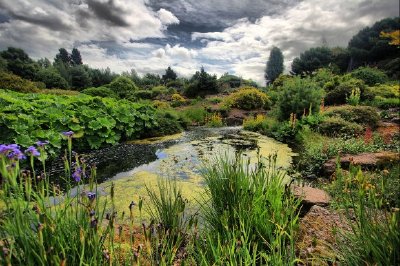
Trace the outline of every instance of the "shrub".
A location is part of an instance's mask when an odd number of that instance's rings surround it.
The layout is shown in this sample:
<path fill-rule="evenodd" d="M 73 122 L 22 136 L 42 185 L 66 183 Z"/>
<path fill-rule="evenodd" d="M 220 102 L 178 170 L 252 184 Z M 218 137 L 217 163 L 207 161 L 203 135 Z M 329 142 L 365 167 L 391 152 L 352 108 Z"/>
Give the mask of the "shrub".
<path fill-rule="evenodd" d="M 189 107 L 191 108 L 187 108 L 182 111 L 182 115 L 188 120 L 198 124 L 203 124 L 207 115 L 207 111 L 202 107 Z"/>
<path fill-rule="evenodd" d="M 56 69 L 50 68 L 45 68 L 47 69 L 42 69 L 37 72 L 35 76 L 35 80 L 43 82 L 45 84 L 46 88 L 56 88 L 65 89 L 69 86 L 68 85 L 67 81 L 58 73 Z"/>
<path fill-rule="evenodd" d="M 132 94 L 133 92 L 137 90 L 137 87 L 132 80 L 124 76 L 119 76 L 106 86 L 116 93 L 120 98 L 129 98 Z"/>
<path fill-rule="evenodd" d="M 81 93 L 75 90 L 57 89 L 41 89 L 40 92 L 42 94 L 60 95 L 70 95 L 68 96 L 78 95 Z"/>
<path fill-rule="evenodd" d="M 158 93 L 155 93 L 151 90 L 139 90 L 131 93 L 134 98 L 141 99 L 150 99 L 148 100 L 154 99 L 157 94 Z"/>
<path fill-rule="evenodd" d="M 4 72 L 0 72 L 0 89 L 12 90 L 15 91 L 25 93 L 34 92 L 38 92 L 39 90 L 34 83 L 30 81 L 13 74 Z"/>
<path fill-rule="evenodd" d="M 325 84 L 324 88 L 326 92 L 325 101 L 326 105 L 344 104 L 346 103 L 346 99 L 350 96 L 353 90 L 360 90 L 361 97 L 363 96 L 365 85 L 363 81 L 356 79 L 347 77 L 349 76 L 344 76 L 344 77 L 337 79 L 333 82 L 329 82 Z"/>
<path fill-rule="evenodd" d="M 378 125 L 380 118 L 376 108 L 371 107 L 367 106 L 339 106 L 337 107 L 333 107 L 327 110 L 325 113 L 326 116 L 335 117 L 339 117 L 345 120 L 345 121 L 352 122 L 360 124 L 374 128 Z"/>
<path fill-rule="evenodd" d="M 269 97 L 258 89 L 253 87 L 243 87 L 238 90 L 230 95 L 226 100 L 225 104 L 231 107 L 235 107 L 240 109 L 249 110 L 264 108 L 268 108 L 270 106 L 270 102 Z"/>
<path fill-rule="evenodd" d="M 376 68 L 366 67 L 361 67 L 351 72 L 351 76 L 357 79 L 363 80 L 364 81 L 366 85 L 371 86 L 378 84 L 382 84 L 388 81 L 388 78 L 386 74 L 382 71 Z"/>
<path fill-rule="evenodd" d="M 183 129 L 182 125 L 186 127 L 186 125 L 179 115 L 175 110 L 171 109 L 157 109 L 156 115 L 155 118 L 156 125 L 155 125 L 150 129 L 143 133 L 145 137 L 155 137 L 169 135 L 177 133 L 182 131 Z"/>
<path fill-rule="evenodd" d="M 177 93 L 176 93 L 171 96 L 171 100 L 172 104 L 170 104 L 174 107 L 180 106 L 186 103 L 186 99 L 179 94 Z"/>
<path fill-rule="evenodd" d="M 286 80 L 281 88 L 278 93 L 278 100 L 277 104 L 279 111 L 279 117 L 281 120 L 285 120 L 289 118 L 292 113 L 297 115 L 297 117 L 301 117 L 305 110 L 309 110 L 311 108 L 312 112 L 314 113 L 319 111 L 320 103 L 324 93 L 322 89 L 314 82 L 308 78 L 303 79 L 299 77 L 294 77 L 294 78 Z"/>
<path fill-rule="evenodd" d="M 88 88 L 81 91 L 81 93 L 86 94 L 92 96 L 107 97 L 114 98 L 118 98 L 117 94 L 109 88 L 105 87 L 90 87 L 92 88 Z"/>
<path fill-rule="evenodd" d="M 167 102 L 162 101 L 158 100 L 154 100 L 156 101 L 153 101 L 153 106 L 158 109 L 167 109 L 171 108 L 170 104 Z"/>
<path fill-rule="evenodd" d="M 389 85 L 391 84 L 383 84 L 375 86 L 366 88 L 364 94 L 364 98 L 368 100 L 372 100 L 377 96 L 379 96 L 385 98 L 396 98 L 400 96 L 399 94 L 400 90 L 399 84 Z"/>
<path fill-rule="evenodd" d="M 373 101 L 372 100 L 372 105 L 379 108 L 384 109 L 386 109 L 400 107 L 400 98 L 385 98 L 378 96 L 377 95 Z"/>
<path fill-rule="evenodd" d="M 340 117 L 329 117 L 319 124 L 318 129 L 321 134 L 329 136 L 356 136 L 360 135 L 363 131 L 363 127 L 362 126 L 358 124 L 353 122 L 349 122 Z"/>
<path fill-rule="evenodd" d="M 222 119 L 221 115 L 218 113 L 214 113 L 210 115 L 208 115 L 206 116 L 205 121 L 206 126 L 211 127 L 222 127 L 224 125 Z"/>
<path fill-rule="evenodd" d="M 243 127 L 246 131 L 247 130 L 255 132 L 265 133 L 268 127 L 266 116 L 261 114 L 257 114 L 256 117 L 250 117 L 243 120 Z"/>

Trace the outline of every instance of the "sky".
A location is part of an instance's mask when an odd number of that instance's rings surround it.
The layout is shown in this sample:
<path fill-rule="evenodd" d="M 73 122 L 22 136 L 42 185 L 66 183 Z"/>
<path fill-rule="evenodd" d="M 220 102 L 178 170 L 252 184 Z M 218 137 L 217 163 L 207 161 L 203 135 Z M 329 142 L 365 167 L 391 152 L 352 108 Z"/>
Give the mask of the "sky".
<path fill-rule="evenodd" d="M 229 73 L 264 84 L 264 69 L 272 47 L 277 46 L 282 50 L 285 60 L 285 71 L 289 71 L 292 60 L 306 50 L 326 43 L 329 47 L 340 46 L 346 47 L 351 37 L 361 29 L 387 17 L 399 16 L 399 0 L 192 0 L 0 0 L 0 51 L 10 46 L 22 48 L 34 59 L 46 57 L 52 60 L 60 47 L 70 50 L 75 47 L 80 50 L 84 63 L 96 68 L 108 68 L 117 73 L 134 69 L 141 75 L 148 73 L 163 74 L 169 65 L 181 76 L 189 77 L 203 66 L 207 72 L 219 75 Z"/>

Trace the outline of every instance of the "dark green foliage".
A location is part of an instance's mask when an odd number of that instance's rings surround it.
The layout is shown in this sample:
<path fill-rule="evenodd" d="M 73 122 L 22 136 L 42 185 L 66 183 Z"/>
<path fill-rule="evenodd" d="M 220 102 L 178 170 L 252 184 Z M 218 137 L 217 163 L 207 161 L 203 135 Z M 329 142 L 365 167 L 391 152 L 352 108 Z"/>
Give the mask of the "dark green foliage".
<path fill-rule="evenodd" d="M 49 59 L 47 58 L 42 58 L 38 60 L 37 63 L 40 66 L 38 67 L 45 68 L 50 68 L 52 65 Z"/>
<path fill-rule="evenodd" d="M 55 64 L 62 63 L 66 66 L 68 67 L 70 66 L 72 62 L 71 60 L 71 56 L 65 48 L 60 48 L 59 51 L 59 53 L 55 55 L 54 62 Z"/>
<path fill-rule="evenodd" d="M 72 50 L 71 57 L 71 61 L 72 65 L 81 65 L 83 64 L 81 55 L 78 49 L 77 48 L 73 48 Z"/>
<path fill-rule="evenodd" d="M 35 94 L 24 94 L 7 92 L 0 90 L 0 127 L 8 132 L 0 135 L 0 143 L 17 143 L 25 147 L 33 144 L 36 140 L 41 139 L 49 140 L 52 148 L 57 150 L 61 148 L 61 136 L 60 132 L 72 130 L 76 133 L 76 137 L 84 137 L 76 139 L 76 147 L 82 149 L 96 149 L 108 145 L 114 144 L 122 140 L 138 138 L 156 125 L 155 118 L 155 111 L 151 106 L 136 104 L 124 100 L 118 101 L 114 99 L 93 97 L 82 94 L 75 96 L 66 96 Z"/>
<path fill-rule="evenodd" d="M 45 84 L 46 88 L 56 88 L 65 89 L 69 86 L 68 85 L 67 81 L 58 73 L 56 69 L 52 68 L 48 67 L 50 68 L 45 68 L 40 70 L 36 73 L 35 80 L 42 82 Z"/>
<path fill-rule="evenodd" d="M 118 98 L 118 97 L 114 91 L 107 87 L 92 87 L 83 90 L 80 92 L 91 96 L 107 97 L 114 98 Z"/>
<path fill-rule="evenodd" d="M 69 73 L 70 71 L 71 81 L 71 85 L 73 89 L 80 90 L 90 87 L 92 84 L 91 79 L 89 75 L 86 67 L 80 65 L 78 66 L 74 66 L 70 68 Z"/>
<path fill-rule="evenodd" d="M 157 110 L 155 117 L 155 125 L 150 129 L 145 132 L 144 132 L 143 136 L 148 137 L 154 137 L 174 134 L 182 131 L 183 129 L 183 125 L 185 128 L 186 124 L 181 120 L 179 114 L 172 110 L 158 109 Z"/>
<path fill-rule="evenodd" d="M 2 72 L 0 70 L 0 89 L 10 90 L 20 92 L 26 93 L 29 92 L 38 92 L 39 90 L 34 82 L 24 79 L 16 75 L 10 73 Z"/>
<path fill-rule="evenodd" d="M 363 127 L 360 125 L 356 123 L 347 121 L 340 117 L 330 117 L 325 119 L 319 124 L 318 129 L 319 132 L 324 135 L 333 137 L 344 136 L 348 137 L 349 136 L 359 136 L 363 131 Z"/>
<path fill-rule="evenodd" d="M 266 65 L 265 76 L 266 84 L 273 83 L 278 76 L 283 72 L 284 68 L 283 64 L 284 60 L 283 55 L 281 51 L 278 47 L 273 47 L 270 53 L 270 55 Z"/>
<path fill-rule="evenodd" d="M 244 82 L 244 80 L 243 79 L 239 77 L 234 75 L 230 75 L 229 73 L 225 73 L 225 74 L 221 76 L 218 80 L 218 86 L 221 91 L 225 91 L 230 89 L 233 88 L 237 88 L 241 86 Z"/>
<path fill-rule="evenodd" d="M 152 74 L 148 73 L 141 79 L 141 86 L 147 88 L 151 88 L 160 85 L 162 85 L 162 81 L 160 76 L 156 74 Z"/>
<path fill-rule="evenodd" d="M 7 71 L 7 60 L 4 59 L 1 55 L 0 53 L 0 72 L 4 72 Z"/>
<path fill-rule="evenodd" d="M 380 117 L 376 109 L 372 107 L 366 106 L 349 106 L 345 105 L 347 106 L 342 106 L 331 108 L 325 113 L 326 116 L 333 117 L 339 117 L 348 122 L 352 122 L 356 123 L 373 128 L 377 127 Z"/>
<path fill-rule="evenodd" d="M 91 79 L 92 83 L 93 86 L 98 87 L 108 84 L 114 79 L 117 77 L 117 74 L 111 72 L 110 68 L 107 67 L 106 69 L 93 69 L 89 68 L 88 71 L 89 75 Z"/>
<path fill-rule="evenodd" d="M 335 47 L 331 49 L 332 53 L 333 61 L 333 65 L 330 67 L 334 69 L 336 68 L 337 72 L 341 73 L 345 73 L 348 70 L 351 56 L 350 57 L 350 53 L 348 49 L 340 47 Z"/>
<path fill-rule="evenodd" d="M 39 67 L 22 49 L 11 47 L 7 48 L 9 49 L 3 51 L 0 53 L 1 57 L 7 61 L 7 69 L 13 73 L 21 77 L 26 79 L 33 80 L 37 71 Z"/>
<path fill-rule="evenodd" d="M 311 107 L 313 114 L 319 111 L 320 104 L 323 97 L 324 91 L 319 87 L 317 83 L 308 78 L 303 79 L 299 77 L 295 77 L 284 81 L 282 86 L 279 90 L 278 95 L 278 100 L 277 104 L 279 111 L 279 115 L 280 119 L 285 120 L 289 118 L 292 113 L 296 115 L 299 119 L 305 111 L 307 112 Z"/>
<path fill-rule="evenodd" d="M 366 85 L 371 86 L 378 84 L 383 84 L 388 81 L 388 77 L 387 76 L 384 72 L 380 70 L 375 68 L 365 67 L 361 67 L 351 72 L 351 76 L 353 77 L 364 81 Z"/>
<path fill-rule="evenodd" d="M 347 99 L 351 94 L 353 90 L 360 89 L 361 97 L 363 98 L 365 88 L 365 84 L 362 80 L 351 78 L 348 74 L 342 77 L 338 76 L 333 77 L 332 81 L 325 83 L 324 88 L 326 92 L 325 101 L 325 105 L 345 104 Z"/>
<path fill-rule="evenodd" d="M 134 84 L 132 80 L 124 76 L 120 76 L 115 79 L 109 84 L 106 86 L 109 88 L 119 96 L 117 97 L 124 98 L 128 98 L 132 96 L 133 92 L 135 92 L 137 89 L 136 85 Z"/>
<path fill-rule="evenodd" d="M 65 64 L 60 60 L 58 61 L 53 63 L 53 66 L 64 79 L 68 82 L 69 86 L 71 86 L 71 79 L 70 66 Z"/>
<path fill-rule="evenodd" d="M 213 94 L 218 92 L 217 79 L 216 75 L 211 75 L 206 72 L 202 66 L 201 70 L 196 72 L 189 82 L 191 82 L 185 89 L 185 94 L 189 97 L 194 97 L 199 96 L 203 97 L 208 94 Z"/>
<path fill-rule="evenodd" d="M 165 83 L 170 82 L 168 81 L 173 81 L 177 79 L 177 74 L 173 71 L 171 67 L 170 66 L 165 70 L 165 74 L 163 76 L 162 74 L 162 79 L 164 82 Z"/>
<path fill-rule="evenodd" d="M 291 73 L 298 75 L 307 75 L 320 68 L 327 67 L 333 60 L 333 56 L 332 52 L 329 48 L 325 47 L 318 47 L 314 48 L 311 48 L 305 52 L 301 53 L 300 57 L 293 60 Z"/>
<path fill-rule="evenodd" d="M 389 45 L 389 39 L 380 37 L 381 31 L 388 32 L 400 29 L 400 22 L 399 17 L 395 18 L 387 18 L 377 22 L 371 27 L 367 27 L 361 30 L 355 35 L 353 36 L 348 45 L 348 48 L 354 61 L 354 66 L 359 66 L 365 64 L 374 63 L 382 60 L 388 58 L 395 58 L 400 56 L 400 51 L 397 47 L 393 45 Z"/>

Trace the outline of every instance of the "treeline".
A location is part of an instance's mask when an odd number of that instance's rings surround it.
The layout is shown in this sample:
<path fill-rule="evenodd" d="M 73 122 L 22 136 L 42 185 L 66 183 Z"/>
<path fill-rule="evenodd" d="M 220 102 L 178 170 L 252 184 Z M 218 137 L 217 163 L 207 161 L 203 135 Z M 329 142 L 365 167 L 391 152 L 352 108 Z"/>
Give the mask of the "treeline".
<path fill-rule="evenodd" d="M 347 47 L 338 47 L 330 48 L 325 44 L 319 47 L 314 47 L 301 53 L 299 57 L 295 58 L 292 63 L 290 74 L 297 75 L 307 76 L 322 68 L 328 68 L 336 74 L 343 74 L 364 66 L 376 67 L 386 72 L 389 77 L 396 79 L 400 79 L 400 52 L 399 48 L 400 42 L 400 17 L 394 18 L 387 18 L 377 22 L 373 26 L 364 28 L 351 38 Z M 283 56 L 279 48 L 275 47 L 271 51 L 269 59 L 266 66 L 265 77 L 267 84 L 271 84 L 283 71 Z"/>
<path fill-rule="evenodd" d="M 1 88 L 24 92 L 34 92 L 41 89 L 65 89 L 78 91 L 97 96 L 105 96 L 130 99 L 135 98 L 135 92 L 149 99 L 150 90 L 154 88 L 167 88 L 176 90 L 176 91 L 189 97 L 203 96 L 207 94 L 212 94 L 243 86 L 257 86 L 256 83 L 250 80 L 245 80 L 240 77 L 226 73 L 219 78 L 215 75 L 208 74 L 203 67 L 190 78 L 178 77 L 177 73 L 170 67 L 165 70 L 165 74 L 161 75 L 150 73 L 140 77 L 135 69 L 119 74 L 113 72 L 108 68 L 100 69 L 92 68 L 84 63 L 80 52 L 77 48 L 73 48 L 70 54 L 65 48 L 60 48 L 53 61 L 51 61 L 47 58 L 40 59 L 36 61 L 30 58 L 28 54 L 23 50 L 15 47 L 10 47 L 0 53 L 0 84 Z"/>

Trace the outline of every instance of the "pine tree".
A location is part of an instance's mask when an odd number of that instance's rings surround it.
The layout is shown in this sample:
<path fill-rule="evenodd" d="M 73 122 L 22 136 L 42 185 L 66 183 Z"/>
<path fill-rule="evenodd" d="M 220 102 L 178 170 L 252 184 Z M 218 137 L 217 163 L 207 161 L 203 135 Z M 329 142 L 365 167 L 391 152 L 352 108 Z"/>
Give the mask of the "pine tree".
<path fill-rule="evenodd" d="M 71 56 L 71 60 L 73 65 L 81 65 L 83 64 L 81 55 L 78 49 L 77 48 L 73 48 L 72 51 Z"/>
<path fill-rule="evenodd" d="M 162 76 L 163 81 L 166 82 L 172 80 L 176 80 L 177 76 L 177 74 L 173 71 L 171 67 L 170 66 L 165 70 L 165 74 L 163 75 Z"/>
<path fill-rule="evenodd" d="M 284 60 L 283 55 L 281 51 L 278 47 L 273 47 L 270 53 L 270 56 L 266 65 L 265 75 L 266 83 L 269 84 L 273 82 L 283 71 L 284 69 L 283 62 Z"/>
<path fill-rule="evenodd" d="M 60 62 L 61 62 L 66 66 L 70 66 L 71 64 L 71 57 L 67 50 L 65 48 L 61 48 L 60 47 L 59 52 L 56 56 L 54 60 L 55 65 L 56 64 Z"/>

